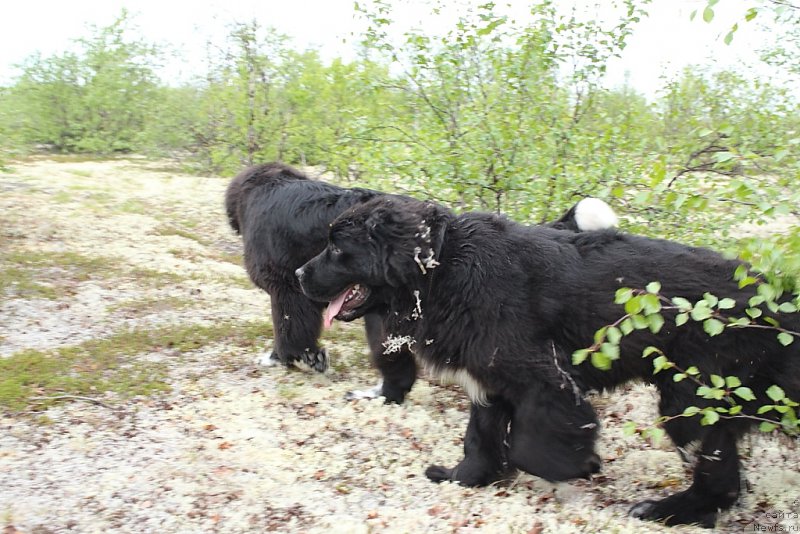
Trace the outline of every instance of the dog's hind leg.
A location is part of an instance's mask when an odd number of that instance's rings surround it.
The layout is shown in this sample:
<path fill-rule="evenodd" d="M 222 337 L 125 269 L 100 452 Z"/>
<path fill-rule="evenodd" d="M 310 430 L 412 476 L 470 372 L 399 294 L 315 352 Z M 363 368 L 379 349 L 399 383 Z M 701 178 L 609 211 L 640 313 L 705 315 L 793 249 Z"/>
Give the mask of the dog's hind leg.
<path fill-rule="evenodd" d="M 533 384 L 519 402 L 515 401 L 509 441 L 510 445 L 509 456 L 510 465 L 550 481 L 560 481 L 578 478 L 588 478 L 600 469 L 600 457 L 593 451 L 598 432 L 598 419 L 593 407 L 576 392 L 569 389 L 560 389 L 543 384 Z"/>
<path fill-rule="evenodd" d="M 322 328 L 321 305 L 310 300 L 303 295 L 290 290 L 270 291 L 274 339 L 274 349 L 270 359 L 278 361 L 284 365 L 303 364 L 318 372 L 324 372 L 328 366 L 328 358 L 326 350 L 318 345 L 318 341 Z"/>
<path fill-rule="evenodd" d="M 454 481 L 466 486 L 484 486 L 506 477 L 509 472 L 507 457 L 507 437 L 508 425 L 511 418 L 511 406 L 499 398 L 490 398 L 491 405 L 485 406 L 472 405 L 469 423 L 464 440 L 465 457 L 453 469 L 437 465 L 430 465 L 424 474 L 433 482 Z"/>
<path fill-rule="evenodd" d="M 416 380 L 416 364 L 412 353 L 405 348 L 388 355 L 384 354 L 384 343 L 386 336 L 382 316 L 375 314 L 367 314 L 364 318 L 368 343 L 370 348 L 372 362 L 379 372 L 382 378 L 374 388 L 361 391 L 357 390 L 348 392 L 345 397 L 348 401 L 363 398 L 375 398 L 379 396 L 384 396 L 386 403 L 402 403 Z"/>
<path fill-rule="evenodd" d="M 718 422 L 707 434 L 703 440 L 694 470 L 693 484 L 686 490 L 675 494 L 661 500 L 648 500 L 638 503 L 631 509 L 630 514 L 635 517 L 663 522 L 667 525 L 696 524 L 706 528 L 714 528 L 718 511 L 730 508 L 736 501 L 740 493 L 740 465 L 736 446 L 737 436 L 725 423 Z"/>

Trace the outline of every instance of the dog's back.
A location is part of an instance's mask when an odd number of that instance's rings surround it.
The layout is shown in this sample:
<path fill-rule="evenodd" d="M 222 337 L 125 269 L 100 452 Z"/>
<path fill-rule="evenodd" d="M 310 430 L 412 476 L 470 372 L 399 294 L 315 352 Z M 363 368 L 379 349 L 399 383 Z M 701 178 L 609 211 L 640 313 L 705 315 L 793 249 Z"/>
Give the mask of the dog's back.
<path fill-rule="evenodd" d="M 226 191 L 225 200 L 226 210 L 229 223 L 234 231 L 241 234 L 241 211 L 242 203 L 246 197 L 247 193 L 255 187 L 275 185 L 291 181 L 308 180 L 307 176 L 295 168 L 276 162 L 251 166 L 239 173 L 230 183 Z"/>

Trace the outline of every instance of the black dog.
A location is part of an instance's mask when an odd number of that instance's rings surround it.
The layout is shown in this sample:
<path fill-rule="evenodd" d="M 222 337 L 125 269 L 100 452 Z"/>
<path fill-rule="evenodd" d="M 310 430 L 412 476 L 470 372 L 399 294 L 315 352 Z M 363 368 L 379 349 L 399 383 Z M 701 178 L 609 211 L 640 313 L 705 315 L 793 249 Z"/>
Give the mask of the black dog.
<path fill-rule="evenodd" d="M 268 163 L 247 168 L 232 180 L 226 192 L 225 203 L 230 226 L 243 236 L 245 265 L 252 282 L 270 295 L 275 339 L 272 353 L 260 361 L 266 365 L 281 363 L 288 366 L 300 361 L 321 373 L 328 367 L 327 352 L 317 344 L 323 321 L 323 305 L 304 296 L 294 275 L 294 271 L 325 248 L 330 224 L 334 219 L 348 208 L 360 204 L 383 194 L 367 189 L 347 189 L 311 179 L 292 167 L 278 163 Z M 362 392 L 350 392 L 353 397 L 384 396 L 388 402 L 401 403 L 416 379 L 416 364 L 409 350 L 403 349 L 388 357 L 382 356 L 385 334 L 380 316 L 366 313 L 365 322 L 368 342 L 373 356 L 373 361 L 383 378 L 376 388 Z M 550 225 L 575 231 L 605 228 L 616 224 L 616 216 L 607 204 L 597 199 L 585 198 Z M 324 322 L 329 324 L 333 316 L 325 316 Z"/>
<path fill-rule="evenodd" d="M 702 300 L 704 292 L 737 300 L 730 314 L 742 318 L 749 298 L 756 293 L 752 285 L 741 290 L 732 275 L 739 263 L 709 250 L 608 231 L 576 233 L 518 225 L 501 216 L 474 213 L 457 216 L 438 205 L 400 198 L 377 198 L 346 211 L 333 223 L 327 248 L 296 272 L 305 293 L 314 300 L 329 301 L 338 319 L 348 321 L 370 312 L 384 315 L 388 334 L 384 353 L 410 349 L 433 374 L 460 381 L 473 401 L 464 443 L 465 458 L 454 468 L 430 466 L 425 474 L 434 481 L 453 480 L 469 486 L 489 484 L 518 468 L 553 482 L 592 475 L 601 465 L 594 451 L 599 421 L 584 392 L 607 389 L 635 378 L 654 383 L 660 392 L 660 412 L 665 416 L 679 416 L 687 406 L 726 406 L 725 402 L 700 398 L 692 380 L 673 381 L 674 370 L 653 375 L 653 359 L 642 357 L 643 348 L 657 345 L 678 368 L 698 367 L 702 381 L 713 375 L 738 376 L 757 398 L 744 404 L 743 414 L 754 415 L 760 405 L 773 403 L 764 392 L 775 383 L 791 398 L 800 398 L 800 340 L 783 348 L 772 329 L 730 328 L 710 338 L 696 321 L 675 327 L 675 310 L 664 309 L 665 326 L 657 333 L 639 329 L 620 340 L 620 355 L 607 372 L 587 363 L 572 365 L 572 352 L 592 345 L 595 331 L 625 315 L 624 307 L 613 302 L 618 287 L 644 288 L 649 282 L 660 280 L 662 296 Z M 663 425 L 678 448 L 697 441 L 700 447 L 691 487 L 660 501 L 645 501 L 633 507 L 632 515 L 669 524 L 697 523 L 711 528 L 720 509 L 730 508 L 741 492 L 736 440 L 751 427 L 751 418 L 721 418 L 715 425 L 701 426 L 698 417 L 674 417 Z M 798 314 L 781 317 L 782 326 L 793 331 L 800 329 Z M 774 417 L 774 411 L 758 417 Z"/>

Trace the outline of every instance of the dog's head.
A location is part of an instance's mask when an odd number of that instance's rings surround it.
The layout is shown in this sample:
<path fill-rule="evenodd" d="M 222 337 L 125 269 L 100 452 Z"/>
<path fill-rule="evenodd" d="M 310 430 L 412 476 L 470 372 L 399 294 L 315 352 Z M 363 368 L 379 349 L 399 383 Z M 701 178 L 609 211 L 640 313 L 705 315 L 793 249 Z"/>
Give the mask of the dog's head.
<path fill-rule="evenodd" d="M 404 197 L 382 196 L 345 211 L 331 225 L 327 248 L 296 271 L 304 293 L 311 299 L 329 303 L 324 318 L 327 327 L 334 318 L 349 321 L 388 304 L 393 293 L 408 291 L 418 286 L 418 281 L 437 267 L 447 222 L 452 215 L 448 210 L 432 202 L 424 202 Z"/>

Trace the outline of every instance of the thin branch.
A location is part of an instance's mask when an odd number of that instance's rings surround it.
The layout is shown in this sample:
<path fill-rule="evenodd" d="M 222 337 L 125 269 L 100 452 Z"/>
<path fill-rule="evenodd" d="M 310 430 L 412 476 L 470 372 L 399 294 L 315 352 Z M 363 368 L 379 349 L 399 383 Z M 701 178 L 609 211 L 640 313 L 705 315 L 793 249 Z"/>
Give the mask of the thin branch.
<path fill-rule="evenodd" d="M 31 397 L 31 400 L 44 401 L 54 401 L 65 400 L 87 402 L 93 404 L 98 405 L 113 411 L 117 411 L 117 408 L 111 406 L 97 399 L 89 397 L 73 395 L 59 395 L 49 397 L 43 396 Z"/>
<path fill-rule="evenodd" d="M 583 397 L 580 389 L 570 374 L 563 370 L 559 364 L 556 350 L 555 346 L 554 341 L 551 340 L 551 344 L 553 353 L 553 360 L 557 370 L 570 383 L 572 387 L 573 393 L 575 397 L 575 405 L 579 406 Z"/>

